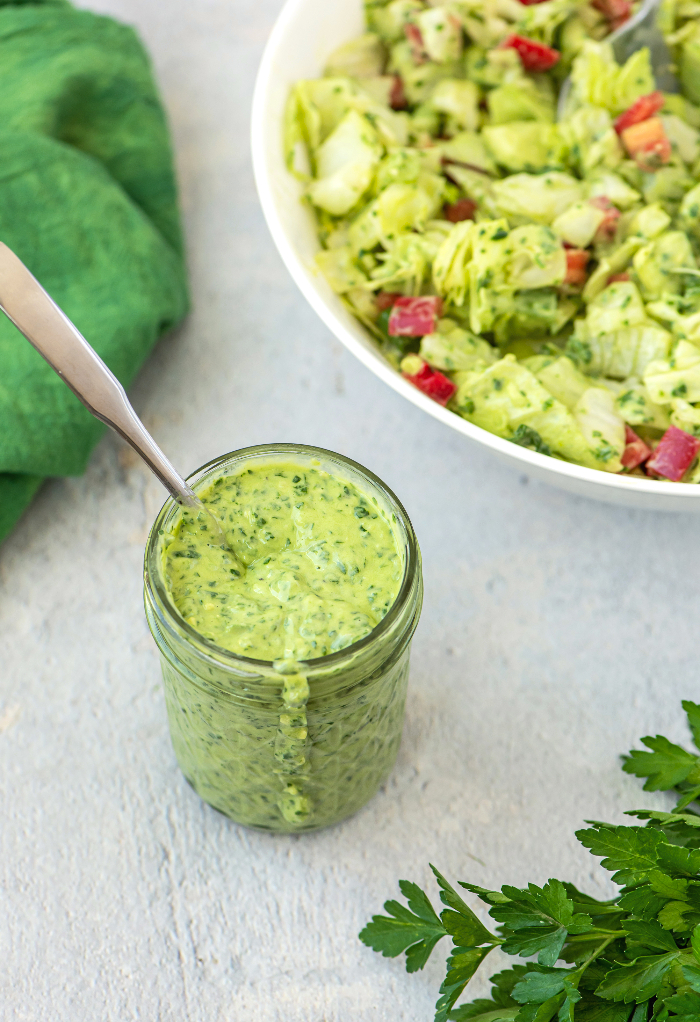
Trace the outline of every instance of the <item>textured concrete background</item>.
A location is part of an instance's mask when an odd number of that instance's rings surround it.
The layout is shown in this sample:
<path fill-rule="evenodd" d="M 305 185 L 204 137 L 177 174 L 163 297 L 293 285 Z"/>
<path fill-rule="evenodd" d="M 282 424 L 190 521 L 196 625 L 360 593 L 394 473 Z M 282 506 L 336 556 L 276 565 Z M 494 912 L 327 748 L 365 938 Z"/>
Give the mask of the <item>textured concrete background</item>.
<path fill-rule="evenodd" d="M 449 875 L 486 885 L 567 877 L 595 894 L 604 889 L 603 873 L 572 835 L 584 818 L 622 820 L 623 809 L 663 802 L 620 772 L 618 755 L 651 730 L 685 738 L 679 699 L 696 696 L 698 518 L 627 511 L 572 498 L 519 476 L 398 397 L 343 351 L 305 305 L 274 252 L 258 207 L 249 163 L 248 116 L 256 65 L 281 0 L 99 0 L 101 9 L 138 25 L 153 54 L 175 134 L 196 307 L 186 328 L 160 345 L 134 389 L 134 403 L 183 472 L 235 447 L 274 440 L 299 441 L 335 449 L 370 466 L 399 494 L 411 514 L 424 554 L 426 590 L 423 619 L 416 636 L 405 735 L 396 770 L 384 791 L 358 816 L 328 832 L 294 839 L 245 832 L 202 804 L 180 776 L 171 751 L 155 652 L 142 613 L 140 573 L 143 541 L 164 493 L 114 438 L 104 438 L 84 478 L 50 483 L 0 553 L 0 890 L 0 1019 L 37 1022 L 238 1022 L 422 1022 L 431 1018 L 443 953 L 418 976 L 362 947 L 355 934 L 404 877 L 428 883 L 430 860 Z"/>

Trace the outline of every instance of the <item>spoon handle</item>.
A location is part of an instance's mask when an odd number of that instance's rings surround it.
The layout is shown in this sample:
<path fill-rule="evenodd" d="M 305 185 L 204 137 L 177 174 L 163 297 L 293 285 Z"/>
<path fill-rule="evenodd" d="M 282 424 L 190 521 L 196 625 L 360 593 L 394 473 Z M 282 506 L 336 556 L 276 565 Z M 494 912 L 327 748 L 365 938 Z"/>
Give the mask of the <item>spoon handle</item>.
<path fill-rule="evenodd" d="M 95 417 L 101 420 L 121 435 L 144 460 L 177 501 L 197 508 L 200 503 L 191 489 L 173 467 L 147 431 L 133 409 L 122 386 L 106 365 L 17 256 L 4 244 L 0 242 L 0 308 Z"/>

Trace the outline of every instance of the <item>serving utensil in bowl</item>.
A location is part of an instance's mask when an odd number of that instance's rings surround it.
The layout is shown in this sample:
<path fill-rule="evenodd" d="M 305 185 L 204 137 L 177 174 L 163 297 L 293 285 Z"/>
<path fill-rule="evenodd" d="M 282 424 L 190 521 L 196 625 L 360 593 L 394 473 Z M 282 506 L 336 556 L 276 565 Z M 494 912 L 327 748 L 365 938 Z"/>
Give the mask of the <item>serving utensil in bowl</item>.
<path fill-rule="evenodd" d="M 657 24 L 657 16 L 662 0 L 644 0 L 637 12 L 608 37 L 616 60 L 620 64 L 625 63 L 633 53 L 644 47 L 649 48 L 651 64 L 657 88 L 661 91 L 669 93 L 676 93 L 680 91 L 680 84 L 673 70 L 672 57 L 663 35 Z M 557 116 L 560 121 L 565 113 L 571 90 L 571 80 L 570 76 L 563 81 L 559 94 L 557 109 Z"/>
<path fill-rule="evenodd" d="M 312 213 L 302 202 L 303 187 L 285 167 L 283 147 L 283 116 L 289 92 L 298 79 L 320 77 L 327 57 L 337 47 L 364 32 L 363 0 L 287 0 L 273 29 L 262 58 L 255 89 L 252 112 L 252 150 L 254 173 L 265 218 L 281 257 L 298 287 L 330 331 L 371 371 L 409 401 L 468 439 L 485 447 L 513 467 L 543 481 L 578 494 L 608 502 L 645 509 L 700 512 L 700 487 L 614 474 L 569 463 L 531 451 L 481 429 L 428 398 L 400 375 L 382 355 L 366 329 L 353 317 L 314 266 L 314 258 L 320 247 Z"/>

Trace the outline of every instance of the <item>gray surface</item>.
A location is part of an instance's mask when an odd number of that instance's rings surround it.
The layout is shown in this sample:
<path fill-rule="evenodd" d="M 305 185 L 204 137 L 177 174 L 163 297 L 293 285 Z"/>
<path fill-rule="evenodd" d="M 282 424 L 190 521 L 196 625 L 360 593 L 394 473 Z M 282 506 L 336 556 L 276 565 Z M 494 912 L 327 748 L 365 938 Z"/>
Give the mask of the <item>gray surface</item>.
<path fill-rule="evenodd" d="M 260 1022 L 421 1022 L 430 1018 L 442 955 L 421 974 L 407 977 L 400 962 L 382 959 L 360 945 L 355 934 L 403 877 L 427 882 L 429 859 L 453 877 L 486 885 L 563 877 L 599 893 L 603 874 L 572 833 L 585 817 L 622 820 L 622 809 L 661 802 L 619 771 L 618 754 L 651 730 L 684 737 L 679 698 L 697 695 L 697 518 L 626 511 L 570 497 L 520 477 L 398 397 L 341 349 L 298 296 L 271 244 L 257 204 L 248 157 L 248 112 L 255 68 L 280 0 L 173 0 L 165 4 L 104 0 L 102 8 L 137 23 L 153 52 L 176 136 L 196 308 L 186 328 L 160 345 L 133 391 L 135 405 L 183 472 L 237 446 L 276 440 L 316 443 L 360 460 L 385 479 L 406 503 L 423 547 L 426 586 L 425 609 L 415 642 L 406 730 L 399 763 L 386 789 L 358 816 L 333 830 L 299 839 L 247 833 L 202 804 L 178 774 L 168 737 L 156 655 L 141 612 L 140 569 L 144 538 L 164 494 L 115 439 L 104 438 L 84 478 L 50 483 L 0 553 L 0 781 L 2 796 L 0 840 L 0 1018 L 4 1020 L 218 1022 L 250 1018 Z"/>

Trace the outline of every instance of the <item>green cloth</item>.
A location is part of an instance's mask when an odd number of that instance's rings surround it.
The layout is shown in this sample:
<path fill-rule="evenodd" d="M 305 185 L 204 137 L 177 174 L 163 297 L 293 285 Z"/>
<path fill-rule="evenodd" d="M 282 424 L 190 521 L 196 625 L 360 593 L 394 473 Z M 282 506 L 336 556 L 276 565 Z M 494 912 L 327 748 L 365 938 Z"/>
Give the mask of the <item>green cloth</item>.
<path fill-rule="evenodd" d="M 187 290 L 177 198 L 168 130 L 145 51 L 133 29 L 57 0 L 29 4 L 0 2 L 0 239 L 16 252 L 124 384 L 128 385 L 158 337 L 181 321 L 187 310 Z M 13 326 L 0 313 L 0 540 L 10 531 L 45 476 L 81 474 L 103 429 Z"/>

